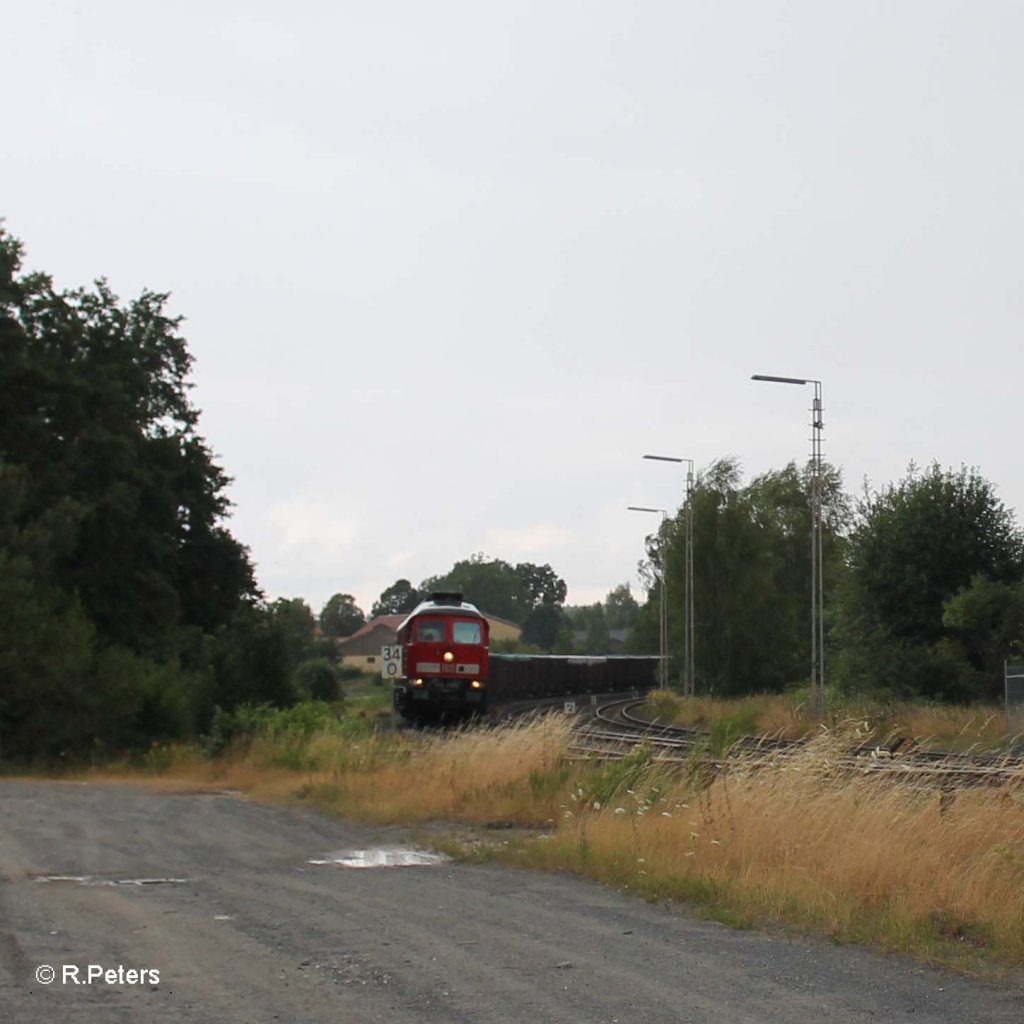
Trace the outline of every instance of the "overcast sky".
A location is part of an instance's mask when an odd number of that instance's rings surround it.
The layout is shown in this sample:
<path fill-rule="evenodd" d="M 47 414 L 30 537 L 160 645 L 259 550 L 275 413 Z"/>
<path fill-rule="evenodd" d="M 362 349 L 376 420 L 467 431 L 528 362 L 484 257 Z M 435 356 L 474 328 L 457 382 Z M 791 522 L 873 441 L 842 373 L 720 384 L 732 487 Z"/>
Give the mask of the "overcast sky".
<path fill-rule="evenodd" d="M 170 291 L 192 353 L 201 431 L 234 481 L 232 531 L 251 551 L 267 596 L 303 596 L 318 610 L 332 592 L 352 592 L 365 610 L 400 575 L 417 582 L 471 553 L 550 564 L 568 581 L 570 603 L 592 602 L 629 579 L 657 518 L 625 511 L 629 503 L 677 508 L 684 488 L 680 467 L 640 460 L 645 451 L 693 458 L 699 467 L 725 454 L 738 457 L 748 477 L 808 456 L 810 389 L 751 382 L 752 372 L 823 380 L 826 457 L 841 467 L 850 491 L 900 478 L 909 462 L 976 465 L 1019 516 L 1024 507 L 1022 318 L 1024 6 L 1019 0 L 709 0 L 338 2 L 36 0 L 4 6 L 5 121 L 0 164 L 0 215 L 27 246 L 27 264 L 71 288 L 103 274 L 126 300 L 145 287 Z"/>

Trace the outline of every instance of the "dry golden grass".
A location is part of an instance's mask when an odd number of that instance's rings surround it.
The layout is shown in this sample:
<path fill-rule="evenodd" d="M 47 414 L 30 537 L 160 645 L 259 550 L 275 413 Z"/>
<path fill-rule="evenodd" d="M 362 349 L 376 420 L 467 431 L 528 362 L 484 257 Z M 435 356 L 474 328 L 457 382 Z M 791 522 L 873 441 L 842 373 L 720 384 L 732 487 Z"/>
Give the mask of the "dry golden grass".
<path fill-rule="evenodd" d="M 748 923 L 781 922 L 965 967 L 981 960 L 1024 965 L 1024 787 L 960 791 L 950 805 L 935 790 L 918 790 L 878 777 L 840 775 L 830 768 L 851 737 L 823 731 L 796 756 L 768 767 L 748 763 L 708 783 L 696 763 L 686 771 L 659 765 L 643 746 L 622 761 L 599 764 L 570 762 L 566 756 L 572 726 L 565 717 L 549 716 L 523 724 L 444 734 L 397 734 L 353 741 L 330 735 L 314 736 L 300 753 L 305 769 L 279 768 L 280 751 L 264 740 L 211 763 L 183 760 L 158 780 L 163 786 L 239 789 L 264 800 L 301 800 L 363 820 L 410 823 L 441 821 L 485 824 L 509 822 L 541 831 L 526 841 L 494 845 L 490 855 L 525 866 L 571 869 L 651 898 L 688 900 L 723 920 Z"/>
<path fill-rule="evenodd" d="M 864 735 L 879 740 L 898 736 L 927 747 L 960 751 L 973 748 L 998 749 L 1006 739 L 1006 721 L 1003 709 L 997 706 L 958 707 L 954 706 L 901 703 L 879 703 L 857 698 L 829 697 L 826 725 L 834 729 L 854 719 L 859 722 Z M 760 695 L 731 699 L 704 697 L 683 698 L 671 692 L 656 691 L 650 695 L 650 708 L 665 722 L 705 729 L 727 719 L 735 720 L 747 733 L 793 739 L 812 735 L 820 731 L 820 724 L 810 716 L 805 695 Z"/>
<path fill-rule="evenodd" d="M 353 773 L 349 764 L 327 761 L 310 794 L 328 802 L 337 811 L 370 820 L 416 822 L 438 819 L 455 819 L 479 823 L 513 821 L 527 825 L 541 825 L 551 820 L 559 800 L 550 780 L 567 778 L 568 768 L 562 762 L 572 723 L 563 716 L 546 716 L 535 721 L 518 723 L 492 730 L 471 730 L 395 741 L 405 745 L 399 756 L 388 757 Z"/>
<path fill-rule="evenodd" d="M 740 769 L 696 793 L 682 781 L 666 785 L 664 774 L 652 766 L 649 779 L 596 810 L 586 791 L 577 795 L 577 805 L 586 809 L 565 820 L 557 836 L 531 850 L 529 860 L 547 866 L 581 867 L 590 874 L 623 883 L 648 896 L 690 899 L 714 906 L 732 918 L 753 922 L 776 921 L 812 928 L 845 940 L 866 940 L 880 946 L 948 960 L 953 952 L 976 955 L 985 951 L 1006 962 L 1024 964 L 1024 790 L 962 790 L 945 809 L 939 792 L 915 790 L 877 777 L 832 776 L 828 767 L 846 741 L 822 736 L 793 761 L 767 770 Z"/>
<path fill-rule="evenodd" d="M 328 734 L 313 734 L 297 752 L 293 742 L 282 759 L 281 745 L 270 738 L 258 738 L 210 762 L 184 752 L 158 774 L 143 775 L 127 770 L 92 772 L 87 777 L 95 781 L 140 782 L 162 791 L 228 789 L 271 801 L 300 798 L 364 820 L 414 822 L 444 819 L 481 823 L 501 820 L 541 826 L 552 822 L 570 769 L 563 757 L 572 727 L 571 720 L 563 716 L 546 716 L 489 730 L 472 729 L 434 733 L 402 733 L 351 740 Z M 282 761 L 302 764 L 301 768 L 282 766 Z"/>

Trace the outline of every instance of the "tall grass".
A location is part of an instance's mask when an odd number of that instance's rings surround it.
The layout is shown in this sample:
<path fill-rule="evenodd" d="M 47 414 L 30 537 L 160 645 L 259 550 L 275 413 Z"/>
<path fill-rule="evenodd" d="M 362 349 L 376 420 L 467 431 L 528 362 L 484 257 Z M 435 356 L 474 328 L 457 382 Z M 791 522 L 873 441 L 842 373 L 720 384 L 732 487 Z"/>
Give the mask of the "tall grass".
<path fill-rule="evenodd" d="M 742 923 L 782 923 L 962 966 L 988 961 L 1024 965 L 1024 775 L 1017 788 L 959 791 L 953 801 L 934 790 L 915 789 L 877 776 L 838 775 L 832 767 L 851 738 L 821 729 L 798 755 L 772 765 L 740 761 L 728 775 L 711 775 L 699 754 L 685 767 L 663 765 L 645 744 L 614 762 L 575 762 L 567 757 L 572 725 L 564 716 L 550 716 L 494 729 L 438 734 L 411 733 L 351 736 L 315 731 L 301 740 L 263 735 L 205 765 L 190 760 L 170 772 L 170 779 L 244 789 L 258 796 L 303 801 L 364 820 L 415 824 L 429 821 L 515 824 L 533 830 L 527 837 L 494 842 L 490 855 L 519 865 L 573 870 L 654 899 L 685 899 L 721 919 Z"/>
<path fill-rule="evenodd" d="M 552 822 L 570 769 L 563 757 L 572 725 L 567 718 L 548 716 L 534 722 L 513 724 L 492 730 L 473 730 L 416 737 L 404 734 L 387 744 L 387 755 L 353 773 L 350 755 L 336 751 L 323 757 L 321 771 L 306 793 L 341 813 L 376 821 L 422 822 L 438 819 L 456 819 L 485 824 L 499 822 L 541 827 Z"/>
<path fill-rule="evenodd" d="M 996 749 L 1005 744 L 1006 722 L 1003 708 L 994 705 L 954 706 L 937 704 L 888 702 L 846 695 L 830 690 L 826 696 L 827 715 L 824 724 L 833 730 L 852 720 L 860 722 L 862 735 L 879 741 L 899 737 L 924 746 L 959 751 L 975 748 Z M 669 691 L 654 691 L 648 699 L 648 711 L 661 722 L 712 730 L 716 727 L 730 731 L 794 739 L 810 736 L 820 731 L 821 723 L 810 715 L 809 695 L 806 689 L 783 695 L 759 695 L 730 699 L 703 697 L 683 698 Z"/>
<path fill-rule="evenodd" d="M 830 768 L 848 740 L 822 734 L 794 760 L 769 768 L 750 766 L 715 778 L 702 790 L 652 764 L 649 775 L 608 801 L 592 799 L 584 778 L 577 787 L 573 825 L 530 850 L 526 859 L 539 865 L 581 868 L 595 877 L 614 879 L 649 897 L 693 900 L 733 920 L 797 924 L 846 940 L 866 940 L 882 947 L 911 951 L 929 958 L 968 960 L 984 953 L 1012 963 L 1024 963 L 1024 791 L 962 790 L 952 802 L 937 791 L 916 789 L 874 777 L 835 775 Z"/>

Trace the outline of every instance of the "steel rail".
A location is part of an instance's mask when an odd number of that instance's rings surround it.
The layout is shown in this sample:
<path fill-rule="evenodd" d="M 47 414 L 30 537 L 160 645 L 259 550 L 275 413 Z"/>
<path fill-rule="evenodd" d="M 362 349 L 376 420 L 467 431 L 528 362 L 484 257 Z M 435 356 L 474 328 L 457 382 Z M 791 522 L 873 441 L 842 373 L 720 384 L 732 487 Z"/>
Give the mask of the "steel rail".
<path fill-rule="evenodd" d="M 921 784 L 948 789 L 987 785 L 1024 785 L 1024 759 L 983 752 L 924 751 L 914 748 L 903 751 L 881 745 L 866 744 L 852 748 L 822 766 L 839 774 L 893 779 L 906 784 Z M 594 708 L 594 719 L 599 725 L 581 721 L 570 747 L 570 757 L 611 759 L 625 755 L 644 742 L 652 748 L 652 762 L 684 764 L 691 762 L 695 751 L 706 751 L 709 734 L 692 728 L 661 723 L 636 716 L 635 711 L 645 700 L 633 698 L 605 702 Z M 807 747 L 809 741 L 747 736 L 732 742 L 727 758 L 702 758 L 701 766 L 714 772 L 738 768 L 756 770 L 779 766 Z"/>

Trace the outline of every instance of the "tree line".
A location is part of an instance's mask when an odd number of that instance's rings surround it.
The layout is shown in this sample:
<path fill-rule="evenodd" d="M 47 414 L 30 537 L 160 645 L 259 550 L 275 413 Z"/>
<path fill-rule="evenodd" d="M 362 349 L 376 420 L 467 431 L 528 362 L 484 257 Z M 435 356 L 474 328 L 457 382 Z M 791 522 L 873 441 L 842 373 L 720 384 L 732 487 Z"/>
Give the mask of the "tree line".
<path fill-rule="evenodd" d="M 566 582 L 547 564 L 520 563 L 515 565 L 477 553 L 455 563 L 446 573 L 429 577 L 414 587 L 408 579 L 401 578 L 383 591 L 371 608 L 370 618 L 386 615 L 407 614 L 434 592 L 458 592 L 491 615 L 506 619 L 522 627 L 525 632 L 536 637 L 546 633 L 549 610 L 560 608 L 567 594 Z M 332 595 L 320 614 L 320 625 L 325 634 L 333 636 L 348 636 L 366 622 L 367 618 L 350 593 Z"/>
<path fill-rule="evenodd" d="M 335 593 L 324 605 L 317 622 L 324 636 L 347 637 L 377 616 L 407 614 L 436 592 L 459 592 L 489 616 L 503 618 L 521 628 L 521 638 L 516 641 L 497 641 L 498 649 L 527 652 L 581 653 L 604 654 L 614 649 L 613 633 L 628 633 L 639 617 L 640 607 L 626 582 L 611 589 L 603 602 L 582 606 L 566 606 L 567 584 L 548 564 L 519 563 L 515 565 L 479 552 L 457 562 L 444 574 L 428 577 L 417 586 L 402 577 L 385 589 L 373 604 L 368 618 L 349 593 Z"/>
<path fill-rule="evenodd" d="M 311 694 L 295 671 L 308 652 L 290 641 L 287 608 L 266 603 L 257 587 L 248 551 L 224 526 L 229 481 L 197 429 L 199 413 L 189 400 L 190 356 L 177 319 L 166 312 L 168 295 L 149 291 L 124 304 L 101 279 L 91 287 L 59 292 L 48 275 L 22 273 L 22 245 L 0 225 L 0 758 L 30 760 L 106 755 L 161 740 L 191 736 L 207 728 L 215 710 L 249 702 L 288 703 Z"/>
<path fill-rule="evenodd" d="M 147 291 L 123 303 L 102 279 L 90 287 L 59 292 L 46 274 L 22 272 L 22 247 L 0 224 L 0 760 L 102 756 L 205 732 L 217 711 L 257 702 L 283 707 L 303 699 L 336 700 L 342 673 L 333 639 L 356 631 L 367 619 L 350 594 L 335 593 L 316 618 L 301 597 L 268 602 L 257 586 L 249 552 L 226 528 L 228 478 L 198 431 L 199 414 L 189 398 L 191 358 L 165 294 Z M 931 466 L 854 500 L 844 492 L 838 469 L 826 467 L 824 493 L 826 678 L 848 689 L 962 701 L 999 696 L 1002 658 L 1021 654 L 1024 641 L 1024 541 L 1012 514 L 976 470 Z M 806 681 L 810 626 L 810 475 L 792 464 L 743 484 L 736 460 L 720 459 L 701 471 L 693 496 L 697 688 L 720 695 L 777 690 Z M 640 571 L 648 594 L 640 605 L 624 583 L 592 606 L 566 607 L 567 585 L 552 567 L 473 555 L 417 585 L 401 578 L 381 593 L 369 615 L 406 613 L 433 590 L 459 590 L 485 611 L 521 625 L 524 649 L 605 653 L 625 638 L 625 651 L 657 652 L 661 572 L 665 573 L 673 664 L 682 664 L 684 534 L 682 509 L 650 537 Z"/>
<path fill-rule="evenodd" d="M 102 278 L 87 288 L 59 291 L 48 274 L 22 272 L 23 247 L 0 223 L 0 761 L 97 757 L 206 733 L 217 715 L 250 703 L 284 707 L 301 700 L 335 700 L 344 674 L 333 638 L 351 633 L 366 619 L 350 595 L 334 594 L 317 621 L 302 598 L 266 599 L 257 585 L 249 552 L 226 528 L 228 478 L 198 431 L 199 412 L 189 400 L 191 358 L 177 318 L 167 312 L 168 295 L 150 291 L 123 303 Z M 552 641 L 567 587 L 549 565 L 516 564 L 475 555 L 415 587 L 401 580 L 382 594 L 373 614 L 408 610 L 433 589 L 462 589 L 493 613 L 520 623 L 537 644 Z"/>
<path fill-rule="evenodd" d="M 848 691 L 960 702 L 1001 698 L 1004 659 L 1024 656 L 1024 535 L 990 483 L 974 468 L 948 469 L 934 463 L 923 470 L 911 464 L 903 479 L 853 498 L 843 491 L 840 471 L 826 465 L 823 476 L 823 532 L 825 659 L 826 681 Z M 697 691 L 727 695 L 781 690 L 809 679 L 811 551 L 810 468 L 800 471 L 794 463 L 743 484 L 736 460 L 718 459 L 699 474 L 692 499 L 694 546 L 695 664 Z M 657 649 L 662 566 L 667 582 L 670 653 L 675 664 L 682 665 L 685 544 L 683 508 L 648 540 L 647 558 L 639 566 L 650 592 L 632 642 L 648 650 Z"/>

